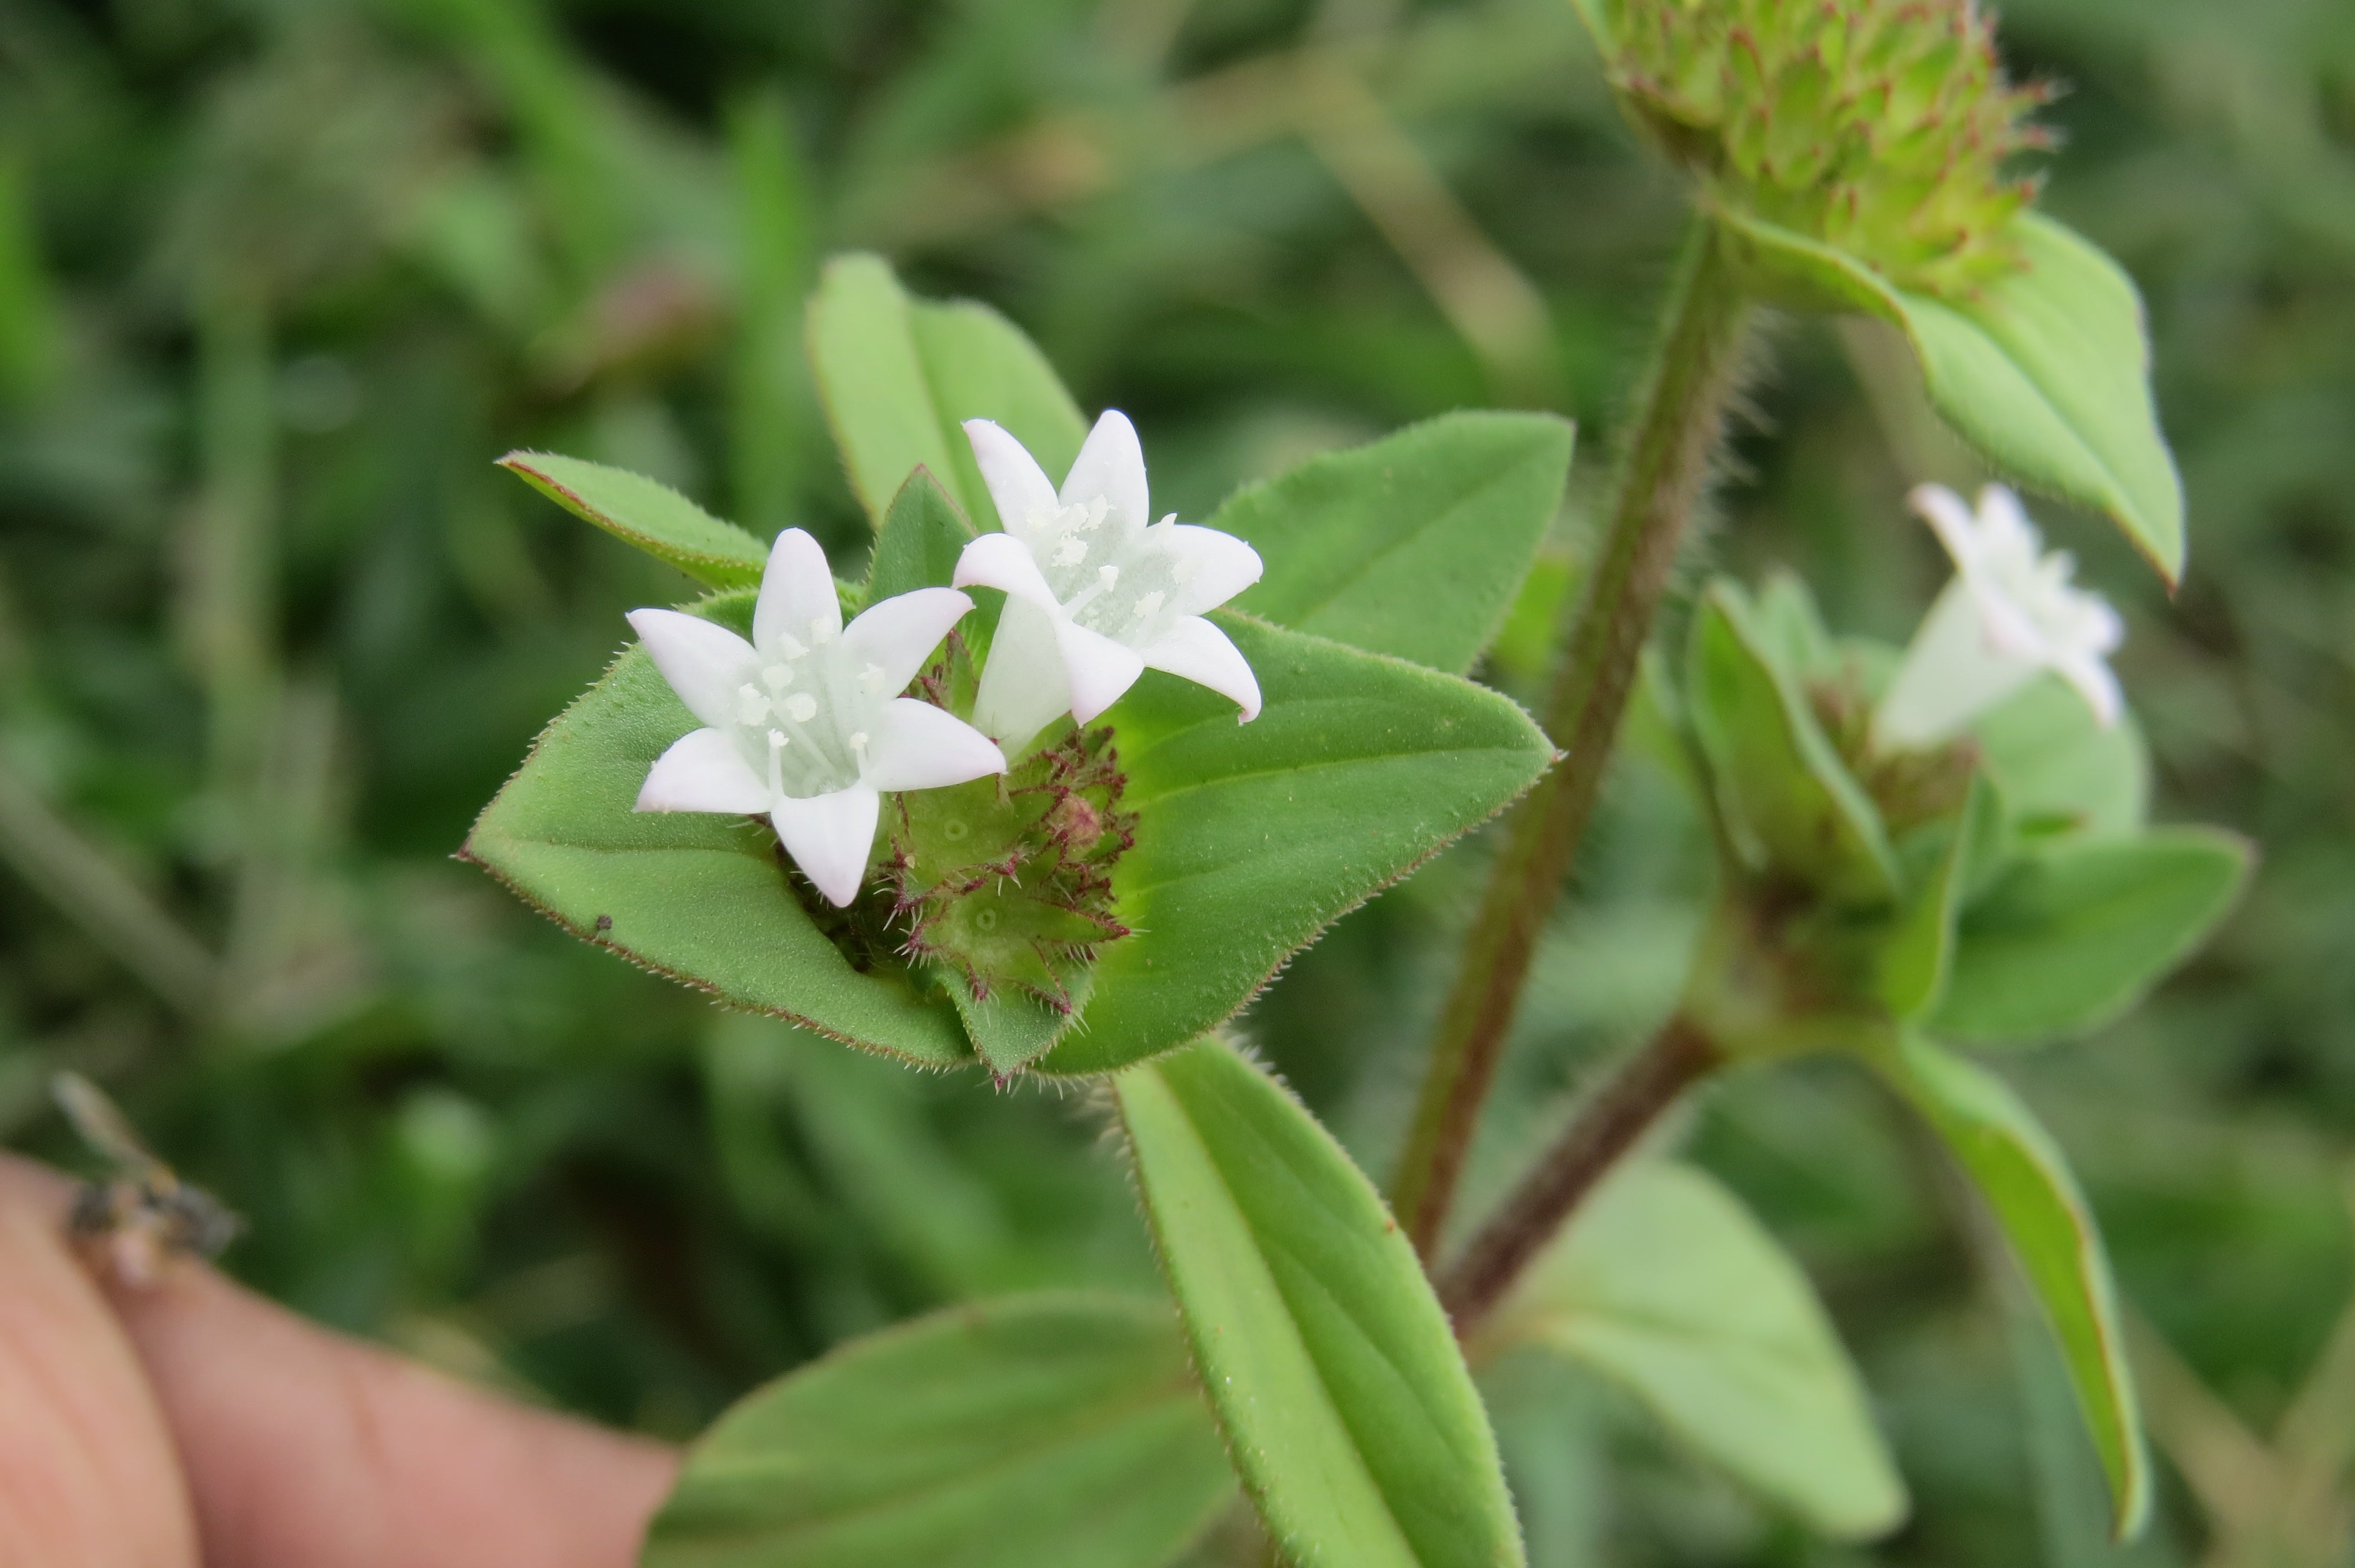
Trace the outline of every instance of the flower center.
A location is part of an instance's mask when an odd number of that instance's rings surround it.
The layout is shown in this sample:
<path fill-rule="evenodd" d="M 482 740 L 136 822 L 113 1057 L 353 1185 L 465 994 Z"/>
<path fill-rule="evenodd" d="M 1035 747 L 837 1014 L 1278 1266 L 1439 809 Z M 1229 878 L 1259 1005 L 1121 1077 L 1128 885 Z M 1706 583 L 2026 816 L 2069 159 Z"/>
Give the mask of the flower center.
<path fill-rule="evenodd" d="M 880 689 L 889 677 L 879 666 L 867 662 L 854 673 L 842 668 L 847 654 L 834 629 L 821 620 L 813 620 L 807 642 L 785 633 L 759 651 L 767 662 L 737 689 L 733 740 L 775 792 L 795 800 L 833 792 L 858 782 L 869 737 L 863 728 L 875 707 L 892 694 Z"/>

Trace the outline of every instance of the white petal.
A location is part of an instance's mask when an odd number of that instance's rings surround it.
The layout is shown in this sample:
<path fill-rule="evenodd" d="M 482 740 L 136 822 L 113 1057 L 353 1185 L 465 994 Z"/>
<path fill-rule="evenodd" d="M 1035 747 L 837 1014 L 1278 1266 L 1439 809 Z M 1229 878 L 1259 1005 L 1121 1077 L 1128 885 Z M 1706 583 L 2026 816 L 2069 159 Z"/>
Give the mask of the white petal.
<path fill-rule="evenodd" d="M 1985 641 L 1991 650 L 2013 658 L 2042 662 L 2050 654 L 2051 641 L 2027 609 L 1986 577 L 1966 575 L 1958 577 L 1972 600 Z"/>
<path fill-rule="evenodd" d="M 2016 692 L 2040 671 L 2037 662 L 2008 656 L 1990 644 L 1975 599 L 1961 577 L 1951 580 L 1921 624 L 1873 715 L 1875 743 L 1885 750 L 1905 750 L 1938 745 L 1966 731 L 1979 715 Z"/>
<path fill-rule="evenodd" d="M 877 695 L 890 695 L 904 689 L 955 622 L 974 606 L 970 597 L 953 588 L 925 588 L 883 600 L 858 615 L 842 633 L 850 665 L 872 664 L 885 673 L 877 685 Z"/>
<path fill-rule="evenodd" d="M 1915 486 L 1907 495 L 1908 503 L 1933 529 L 1959 569 L 1975 572 L 1980 563 L 1977 519 L 1968 505 L 1952 490 L 1941 484 L 1926 483 Z"/>
<path fill-rule="evenodd" d="M 828 633 L 841 630 L 840 609 L 829 565 L 822 548 L 809 533 L 797 528 L 783 531 L 776 539 L 764 571 L 754 616 L 754 641 L 764 650 L 773 649 L 780 638 L 789 636 L 805 645 L 812 641 L 813 621 L 822 625 Z"/>
<path fill-rule="evenodd" d="M 2124 707 L 2121 690 L 2115 676 L 2103 659 L 2094 654 L 2072 652 L 2055 660 L 2051 668 L 2083 697 L 2102 728 L 2115 726 Z"/>
<path fill-rule="evenodd" d="M 852 902 L 861 889 L 879 814 L 879 796 L 875 789 L 863 783 L 830 793 L 798 799 L 777 794 L 769 799 L 770 818 L 783 847 L 797 866 L 832 904 L 842 907 Z"/>
<path fill-rule="evenodd" d="M 695 616 L 666 609 L 645 609 L 632 611 L 627 618 L 666 680 L 693 715 L 706 725 L 725 728 L 732 723 L 738 704 L 737 688 L 747 681 L 759 660 L 751 644 L 724 627 Z"/>
<path fill-rule="evenodd" d="M 1122 529 L 1140 529 L 1151 523 L 1146 467 L 1137 436 L 1128 418 L 1117 410 L 1106 409 L 1092 428 L 1060 489 L 1060 502 L 1067 506 L 1083 504 L 1099 496 L 1108 499 Z"/>
<path fill-rule="evenodd" d="M 976 691 L 973 722 L 986 733 L 996 737 L 1008 752 L 1017 752 L 1050 721 L 1070 710 L 1071 698 L 1061 652 L 1055 634 L 1058 620 L 1050 612 L 1023 599 L 1008 599 L 991 644 Z"/>
<path fill-rule="evenodd" d="M 993 421 L 976 418 L 964 421 L 963 427 L 1003 527 L 1008 530 L 1036 515 L 1052 515 L 1059 508 L 1053 483 L 1036 461 L 1015 437 Z"/>
<path fill-rule="evenodd" d="M 725 732 L 708 726 L 692 731 L 666 749 L 650 769 L 633 808 L 639 811 L 698 811 L 757 814 L 769 810 L 768 788 Z"/>
<path fill-rule="evenodd" d="M 868 747 L 861 781 L 880 791 L 939 788 L 1007 770 L 1007 762 L 998 747 L 978 730 L 935 705 L 914 699 L 898 698 L 885 705 L 874 721 L 874 731 Z"/>
<path fill-rule="evenodd" d="M 1173 606 L 1181 616 L 1197 616 L 1221 605 L 1260 579 L 1264 567 L 1257 552 L 1246 542 L 1224 532 L 1199 525 L 1172 524 L 1171 535 L 1185 573 L 1173 596 Z"/>
<path fill-rule="evenodd" d="M 1027 546 L 1012 535 L 1002 532 L 981 535 L 964 547 L 952 577 L 955 587 L 983 586 L 997 588 L 1051 612 L 1060 604 Z"/>
<path fill-rule="evenodd" d="M 1220 628 L 1200 617 L 1187 617 L 1177 621 L 1167 635 L 1144 650 L 1144 662 L 1149 667 L 1169 673 L 1230 697 L 1240 705 L 1239 724 L 1250 722 L 1262 712 L 1262 696 L 1255 676 L 1244 656 Z"/>
<path fill-rule="evenodd" d="M 1140 655 L 1124 644 L 1067 620 L 1054 621 L 1054 630 L 1071 694 L 1071 711 L 1076 722 L 1088 724 L 1121 697 L 1142 673 L 1146 664 Z"/>

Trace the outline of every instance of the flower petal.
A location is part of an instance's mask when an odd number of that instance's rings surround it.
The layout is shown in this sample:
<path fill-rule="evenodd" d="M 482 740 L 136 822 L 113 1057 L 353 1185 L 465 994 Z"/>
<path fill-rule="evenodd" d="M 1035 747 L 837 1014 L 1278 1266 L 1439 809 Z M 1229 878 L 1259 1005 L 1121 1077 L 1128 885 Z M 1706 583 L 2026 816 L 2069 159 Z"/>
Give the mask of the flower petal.
<path fill-rule="evenodd" d="M 884 672 L 875 694 L 888 696 L 903 691 L 956 621 L 974 607 L 970 597 L 954 588 L 926 588 L 885 599 L 859 614 L 842 633 L 848 667 L 855 673 L 869 663 Z"/>
<path fill-rule="evenodd" d="M 1018 440 L 991 420 L 975 418 L 964 421 L 963 426 L 1002 526 L 1009 531 L 1035 517 L 1049 516 L 1060 509 L 1053 483 Z"/>
<path fill-rule="evenodd" d="M 1006 603 L 979 681 L 974 710 L 974 724 L 1016 753 L 1050 721 L 1070 710 L 1071 698 L 1062 653 L 1056 638 L 1057 617 L 1027 599 L 1014 597 Z"/>
<path fill-rule="evenodd" d="M 2051 667 L 2083 697 L 2102 728 L 2115 726 L 2124 707 L 2120 683 L 2105 662 L 2098 654 L 2072 651 L 2055 659 Z"/>
<path fill-rule="evenodd" d="M 1190 681 L 1233 699 L 1241 707 L 1238 723 L 1249 723 L 1262 712 L 1262 695 L 1254 674 L 1244 656 L 1221 630 L 1205 619 L 1190 616 L 1178 620 L 1167 634 L 1142 652 L 1145 664 Z"/>
<path fill-rule="evenodd" d="M 667 609 L 644 609 L 631 611 L 628 618 L 663 676 L 692 714 L 706 725 L 725 728 L 731 723 L 738 703 L 736 689 L 749 679 L 759 660 L 751 645 L 730 630 L 702 618 Z"/>
<path fill-rule="evenodd" d="M 1004 754 L 982 732 L 937 706 L 916 699 L 898 698 L 886 704 L 875 719 L 861 782 L 879 790 L 906 790 L 945 787 L 1008 769 Z"/>
<path fill-rule="evenodd" d="M 999 588 L 1018 599 L 1026 600 L 1047 611 L 1056 610 L 1060 605 L 1027 546 L 1008 533 L 992 533 L 980 535 L 964 547 L 953 575 L 954 587 L 982 586 Z"/>
<path fill-rule="evenodd" d="M 694 730 L 672 745 L 652 766 L 633 807 L 637 811 L 695 811 L 759 814 L 770 810 L 767 785 L 749 764 L 730 736 L 719 729 L 708 727 Z"/>
<path fill-rule="evenodd" d="M 763 575 L 753 621 L 755 643 L 763 650 L 773 650 L 781 637 L 789 636 L 805 644 L 813 642 L 814 623 L 829 635 L 841 630 L 840 607 L 829 565 L 822 547 L 808 532 L 797 528 L 782 531 L 774 543 Z"/>
<path fill-rule="evenodd" d="M 856 898 L 862 885 L 879 814 L 879 795 L 875 789 L 863 782 L 840 790 L 805 799 L 775 794 L 769 800 L 770 817 L 783 846 L 803 874 L 837 906 L 846 906 Z"/>
<path fill-rule="evenodd" d="M 1264 567 L 1256 550 L 1243 540 L 1221 531 L 1193 524 L 1171 524 L 1170 536 L 1183 573 L 1173 597 L 1173 606 L 1181 616 L 1199 616 L 1223 604 L 1261 578 Z"/>
<path fill-rule="evenodd" d="M 1118 410 L 1106 409 L 1091 430 L 1059 493 L 1063 506 L 1082 505 L 1101 495 L 1110 502 L 1116 527 L 1124 532 L 1141 529 L 1151 522 L 1146 467 L 1137 434 L 1127 418 Z"/>
<path fill-rule="evenodd" d="M 1076 722 L 1084 725 L 1091 722 L 1122 696 L 1142 673 L 1146 663 L 1137 652 L 1118 641 L 1067 620 L 1056 620 L 1053 629 L 1071 696 L 1071 712 Z"/>
<path fill-rule="evenodd" d="M 1981 562 L 1977 519 L 1968 504 L 1955 492 L 1941 484 L 1925 483 L 1915 486 L 1907 495 L 1908 504 L 1930 525 L 1960 571 L 1974 572 Z"/>

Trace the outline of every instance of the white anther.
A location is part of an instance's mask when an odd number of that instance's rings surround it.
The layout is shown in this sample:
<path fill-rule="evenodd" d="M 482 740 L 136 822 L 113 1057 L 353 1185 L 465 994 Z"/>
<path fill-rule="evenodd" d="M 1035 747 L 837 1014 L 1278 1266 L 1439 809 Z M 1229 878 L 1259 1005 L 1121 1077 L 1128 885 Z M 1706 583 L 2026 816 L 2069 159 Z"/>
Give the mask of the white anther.
<path fill-rule="evenodd" d="M 1088 552 L 1086 544 L 1078 537 L 1067 535 L 1058 546 L 1053 560 L 1056 565 L 1069 567 L 1080 565 L 1085 560 Z"/>
<path fill-rule="evenodd" d="M 822 617 L 812 617 L 811 630 L 812 641 L 815 645 L 822 647 L 831 642 L 837 634 L 837 629 Z"/>
<path fill-rule="evenodd" d="M 817 713 L 818 705 L 815 699 L 807 693 L 795 693 L 785 699 L 783 705 L 788 715 L 794 722 L 805 724 L 812 720 Z"/>
<path fill-rule="evenodd" d="M 888 681 L 888 673 L 879 665 L 869 662 L 860 671 L 859 681 L 862 688 L 870 694 L 881 694 Z"/>
<path fill-rule="evenodd" d="M 794 678 L 794 671 L 784 663 L 768 665 L 761 673 L 762 680 L 773 694 L 782 692 L 783 688 L 791 685 Z"/>
<path fill-rule="evenodd" d="M 848 738 L 848 744 L 853 752 L 863 753 L 870 739 L 866 732 L 854 732 Z"/>
<path fill-rule="evenodd" d="M 1141 597 L 1135 604 L 1134 613 L 1135 620 L 1149 620 L 1159 613 L 1166 600 L 1165 593 L 1157 588 Z"/>
<path fill-rule="evenodd" d="M 1103 587 L 1108 590 L 1115 585 L 1120 575 L 1120 568 L 1114 565 L 1105 565 L 1099 567 L 1098 574 Z"/>
<path fill-rule="evenodd" d="M 789 659 L 797 660 L 806 655 L 808 649 L 789 634 L 780 634 L 777 640 L 777 648 Z"/>
<path fill-rule="evenodd" d="M 780 751 L 790 745 L 790 739 L 782 730 L 772 728 L 766 734 L 767 744 L 772 753 Z"/>
<path fill-rule="evenodd" d="M 767 716 L 769 710 L 768 701 L 755 686 L 749 683 L 740 686 L 737 694 L 740 699 L 738 722 L 748 726 L 762 723 Z"/>

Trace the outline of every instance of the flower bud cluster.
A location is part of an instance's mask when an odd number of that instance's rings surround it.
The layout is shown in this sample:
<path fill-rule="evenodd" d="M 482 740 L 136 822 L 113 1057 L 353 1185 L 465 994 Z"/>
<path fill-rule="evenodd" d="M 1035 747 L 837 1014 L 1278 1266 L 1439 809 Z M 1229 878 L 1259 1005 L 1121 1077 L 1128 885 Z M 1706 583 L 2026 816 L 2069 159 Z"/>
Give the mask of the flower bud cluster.
<path fill-rule="evenodd" d="M 1613 83 L 1641 122 L 1700 175 L 1721 207 L 1838 247 L 1903 288 L 1961 298 L 2021 265 L 2005 227 L 2034 196 L 2037 181 L 2006 173 L 2014 155 L 2050 145 L 2049 134 L 2028 117 L 2051 97 L 2047 86 L 2009 84 L 1997 59 L 1991 23 L 1971 0 L 1586 0 L 1602 29 Z"/>

